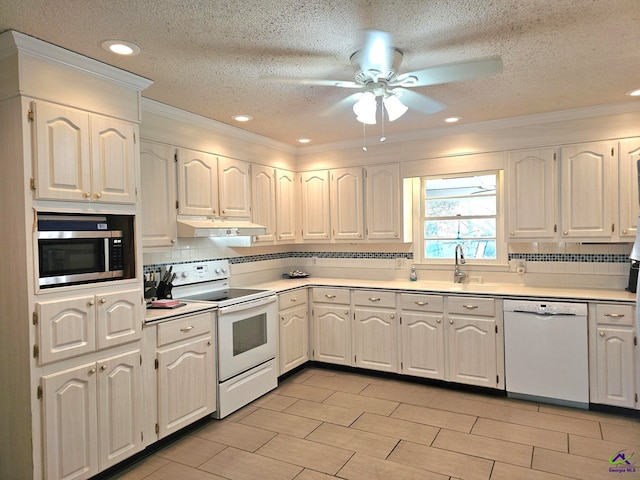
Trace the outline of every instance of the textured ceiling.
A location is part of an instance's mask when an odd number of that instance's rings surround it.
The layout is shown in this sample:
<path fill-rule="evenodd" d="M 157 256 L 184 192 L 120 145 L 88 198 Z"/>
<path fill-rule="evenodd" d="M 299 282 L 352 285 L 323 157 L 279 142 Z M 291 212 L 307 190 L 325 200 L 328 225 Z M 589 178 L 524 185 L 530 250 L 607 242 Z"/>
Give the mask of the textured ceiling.
<path fill-rule="evenodd" d="M 445 111 L 429 116 L 411 111 L 384 129 L 388 137 L 394 133 L 442 126 L 444 116 L 460 115 L 466 123 L 605 104 L 640 101 L 623 94 L 640 86 L 640 0 L 385 0 L 378 1 L 218 0 L 0 0 L 0 32 L 10 28 L 154 80 L 154 84 L 143 92 L 143 96 L 232 125 L 231 115 L 242 113 L 254 116 L 252 121 L 240 127 L 295 146 L 297 137 L 310 137 L 314 144 L 360 139 L 364 131 L 349 106 L 325 112 L 354 91 L 332 87 L 295 85 L 268 81 L 263 77 L 276 76 L 354 80 L 349 58 L 358 47 L 361 29 L 387 30 L 405 55 L 400 73 L 436 65 L 501 55 L 505 72 L 474 80 L 414 89 L 448 105 Z M 138 56 L 121 58 L 104 51 L 99 44 L 106 39 L 124 39 L 139 45 L 142 51 Z M 366 128 L 372 135 L 380 125 Z"/>

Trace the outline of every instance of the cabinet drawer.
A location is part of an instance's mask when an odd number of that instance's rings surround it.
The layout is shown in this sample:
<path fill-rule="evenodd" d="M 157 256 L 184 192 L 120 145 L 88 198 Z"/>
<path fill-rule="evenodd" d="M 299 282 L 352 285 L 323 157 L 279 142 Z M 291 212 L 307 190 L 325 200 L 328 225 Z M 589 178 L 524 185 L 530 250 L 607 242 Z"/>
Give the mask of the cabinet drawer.
<path fill-rule="evenodd" d="M 443 297 L 439 295 L 411 294 L 403 293 L 400 297 L 401 306 L 403 310 L 436 312 L 443 312 L 444 305 L 443 304 Z"/>
<path fill-rule="evenodd" d="M 603 304 L 596 304 L 596 323 L 599 325 L 617 325 L 632 326 L 634 322 L 634 307 L 631 305 Z"/>
<path fill-rule="evenodd" d="M 368 290 L 354 290 L 354 301 L 355 305 L 364 306 L 384 307 L 389 308 L 396 308 L 396 296 L 395 292 Z"/>
<path fill-rule="evenodd" d="M 279 310 L 283 310 L 292 307 L 307 304 L 307 288 L 304 289 L 296 290 L 289 292 L 282 293 L 278 295 L 279 306 Z"/>
<path fill-rule="evenodd" d="M 160 346 L 194 337 L 211 332 L 213 326 L 212 315 L 209 311 L 208 313 L 202 313 L 164 322 L 158 325 L 157 336 L 157 345 Z"/>
<path fill-rule="evenodd" d="M 312 294 L 314 303 L 346 304 L 350 304 L 350 292 L 348 289 L 330 288 L 314 288 Z"/>
<path fill-rule="evenodd" d="M 448 312 L 455 314 L 487 316 L 495 316 L 495 300 L 491 298 L 468 297 L 464 296 L 452 296 L 448 298 Z"/>

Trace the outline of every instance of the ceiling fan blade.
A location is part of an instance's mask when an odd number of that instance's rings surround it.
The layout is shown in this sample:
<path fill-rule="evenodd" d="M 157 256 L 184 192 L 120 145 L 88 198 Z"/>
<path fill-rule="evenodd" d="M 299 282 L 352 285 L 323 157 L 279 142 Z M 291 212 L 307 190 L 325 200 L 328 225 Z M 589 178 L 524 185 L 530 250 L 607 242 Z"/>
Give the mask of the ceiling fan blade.
<path fill-rule="evenodd" d="M 301 85 L 310 85 L 329 86 L 345 88 L 361 88 L 363 86 L 353 81 L 321 79 L 297 78 L 293 77 L 261 77 L 263 80 L 272 81 L 280 83 L 296 84 Z"/>
<path fill-rule="evenodd" d="M 407 106 L 411 110 L 419 111 L 420 113 L 431 114 L 444 110 L 446 106 L 440 102 L 424 95 L 401 87 L 392 90 L 399 98 L 403 104 Z"/>
<path fill-rule="evenodd" d="M 501 73 L 503 69 L 502 61 L 500 57 L 493 57 L 488 59 L 457 63 L 436 66 L 402 74 L 398 76 L 391 86 L 413 87 L 434 85 L 455 82 L 479 77 L 495 73 Z"/>
<path fill-rule="evenodd" d="M 391 69 L 395 50 L 392 44 L 391 36 L 388 32 L 373 30 L 363 30 L 364 40 L 362 49 L 359 52 L 359 66 L 363 72 L 372 71 L 384 75 Z"/>
<path fill-rule="evenodd" d="M 327 117 L 341 112 L 341 111 L 350 107 L 356 102 L 363 92 L 356 92 L 344 98 L 335 104 L 328 108 L 322 111 L 319 115 L 322 117 Z"/>

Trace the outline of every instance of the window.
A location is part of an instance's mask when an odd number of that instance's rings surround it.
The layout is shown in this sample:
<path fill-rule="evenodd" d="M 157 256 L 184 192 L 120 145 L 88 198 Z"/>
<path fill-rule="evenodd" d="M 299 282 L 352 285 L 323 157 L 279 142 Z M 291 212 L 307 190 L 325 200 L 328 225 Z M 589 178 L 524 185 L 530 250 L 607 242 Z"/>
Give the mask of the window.
<path fill-rule="evenodd" d="M 498 190 L 500 177 L 498 172 L 483 172 L 443 177 L 423 177 L 421 183 L 421 217 L 423 228 L 423 242 L 422 261 L 435 261 L 454 258 L 456 244 L 461 243 L 466 259 L 474 259 L 487 263 L 496 263 L 500 259 L 498 239 Z"/>

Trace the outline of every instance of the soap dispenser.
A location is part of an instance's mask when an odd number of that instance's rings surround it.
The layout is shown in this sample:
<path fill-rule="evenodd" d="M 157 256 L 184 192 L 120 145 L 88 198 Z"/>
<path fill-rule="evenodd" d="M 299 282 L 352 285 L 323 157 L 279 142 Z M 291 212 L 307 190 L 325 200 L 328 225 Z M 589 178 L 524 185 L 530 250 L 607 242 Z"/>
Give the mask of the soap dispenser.
<path fill-rule="evenodd" d="M 417 275 L 415 267 L 415 265 L 413 265 L 411 266 L 410 275 L 410 281 L 417 281 Z"/>

